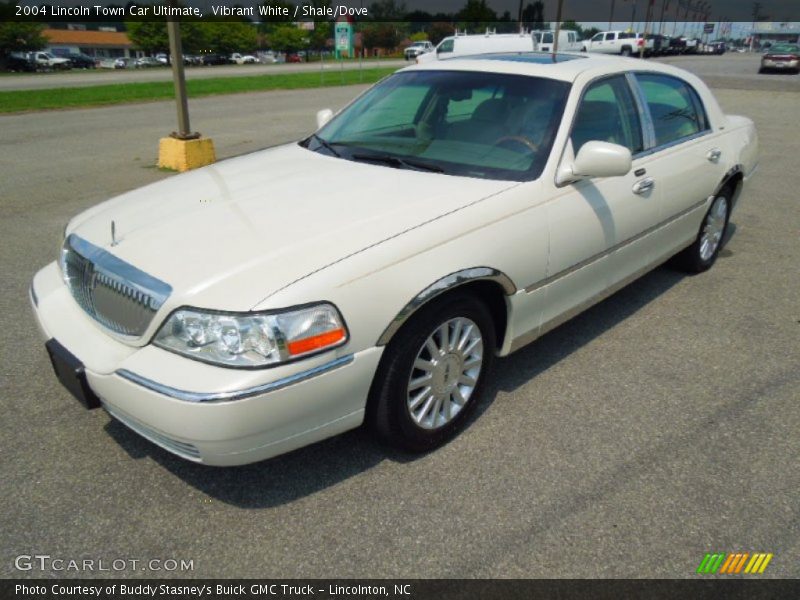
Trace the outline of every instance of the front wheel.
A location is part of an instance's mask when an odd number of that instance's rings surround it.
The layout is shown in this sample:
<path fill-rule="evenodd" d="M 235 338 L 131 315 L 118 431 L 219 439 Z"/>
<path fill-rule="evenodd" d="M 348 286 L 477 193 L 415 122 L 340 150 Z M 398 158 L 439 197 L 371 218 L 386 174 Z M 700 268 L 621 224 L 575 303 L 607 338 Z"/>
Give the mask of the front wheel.
<path fill-rule="evenodd" d="M 485 305 L 473 296 L 457 295 L 423 309 L 399 331 L 386 349 L 371 394 L 368 418 L 377 433 L 391 444 L 413 452 L 432 450 L 456 436 L 479 401 L 494 357 L 496 335 L 492 317 Z"/>
<path fill-rule="evenodd" d="M 691 273 L 698 273 L 708 270 L 715 262 L 723 243 L 728 224 L 730 213 L 730 195 L 727 191 L 723 191 L 715 198 L 704 219 L 696 239 L 693 244 L 680 253 L 676 258 L 680 267 Z"/>
<path fill-rule="evenodd" d="M 622 56 L 627 57 L 631 56 L 631 49 L 628 47 L 624 47 L 623 49 L 622 47 L 621 54 Z"/>

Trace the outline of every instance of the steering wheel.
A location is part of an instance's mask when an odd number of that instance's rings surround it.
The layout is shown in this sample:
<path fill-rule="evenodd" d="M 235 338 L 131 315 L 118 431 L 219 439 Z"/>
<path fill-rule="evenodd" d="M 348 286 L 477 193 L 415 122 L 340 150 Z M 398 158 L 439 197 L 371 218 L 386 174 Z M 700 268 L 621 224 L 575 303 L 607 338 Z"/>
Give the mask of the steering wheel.
<path fill-rule="evenodd" d="M 534 153 L 538 152 L 538 145 L 528 138 L 523 136 L 517 135 L 512 136 L 504 136 L 499 138 L 493 142 L 492 146 L 498 146 L 504 143 L 511 142 L 515 142 L 523 145 L 530 149 Z"/>

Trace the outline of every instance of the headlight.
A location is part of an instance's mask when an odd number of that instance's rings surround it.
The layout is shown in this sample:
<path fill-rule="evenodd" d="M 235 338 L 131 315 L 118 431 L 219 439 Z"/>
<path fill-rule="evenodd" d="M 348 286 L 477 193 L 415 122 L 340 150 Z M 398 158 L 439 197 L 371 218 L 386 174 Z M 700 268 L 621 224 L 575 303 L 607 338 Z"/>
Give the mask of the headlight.
<path fill-rule="evenodd" d="M 154 340 L 155 345 L 192 358 L 217 365 L 235 367 L 262 367 L 285 362 L 339 346 L 345 343 L 348 336 L 345 324 L 337 309 L 331 304 L 322 303 L 316 305 L 274 313 L 214 313 L 197 309 L 185 308 L 175 311 L 162 326 Z"/>

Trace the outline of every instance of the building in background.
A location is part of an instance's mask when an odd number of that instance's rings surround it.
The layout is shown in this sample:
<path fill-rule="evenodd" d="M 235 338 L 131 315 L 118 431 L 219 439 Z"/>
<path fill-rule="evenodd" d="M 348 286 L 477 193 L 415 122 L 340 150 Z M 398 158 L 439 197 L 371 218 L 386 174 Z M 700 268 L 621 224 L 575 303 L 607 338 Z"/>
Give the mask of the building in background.
<path fill-rule="evenodd" d="M 46 50 L 57 56 L 62 55 L 79 53 L 100 59 L 127 57 L 135 57 L 143 54 L 134 50 L 133 45 L 125 32 L 99 30 L 67 29 L 45 29 L 42 34 L 48 41 Z"/>

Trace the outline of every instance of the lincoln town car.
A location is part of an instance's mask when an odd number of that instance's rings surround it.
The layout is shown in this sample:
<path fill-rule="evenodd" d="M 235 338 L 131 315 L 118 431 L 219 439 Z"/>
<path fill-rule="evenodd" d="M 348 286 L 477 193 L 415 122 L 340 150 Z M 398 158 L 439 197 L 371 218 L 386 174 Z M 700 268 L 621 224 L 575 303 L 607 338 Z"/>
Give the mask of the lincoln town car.
<path fill-rule="evenodd" d="M 469 56 L 410 66 L 380 81 L 338 112 L 319 110 L 316 132 L 302 140 L 233 158 L 122 194 L 73 217 L 67 224 L 59 256 L 34 276 L 29 295 L 56 377 L 87 408 L 100 408 L 144 438 L 189 461 L 221 466 L 259 461 L 364 425 L 385 441 L 411 452 L 428 452 L 459 434 L 486 393 L 494 361 L 519 349 L 664 262 L 696 274 L 711 268 L 726 240 L 730 216 L 758 162 L 758 137 L 749 118 L 724 114 L 707 86 L 697 77 L 675 67 L 619 57 L 580 54 L 504 53 Z"/>

